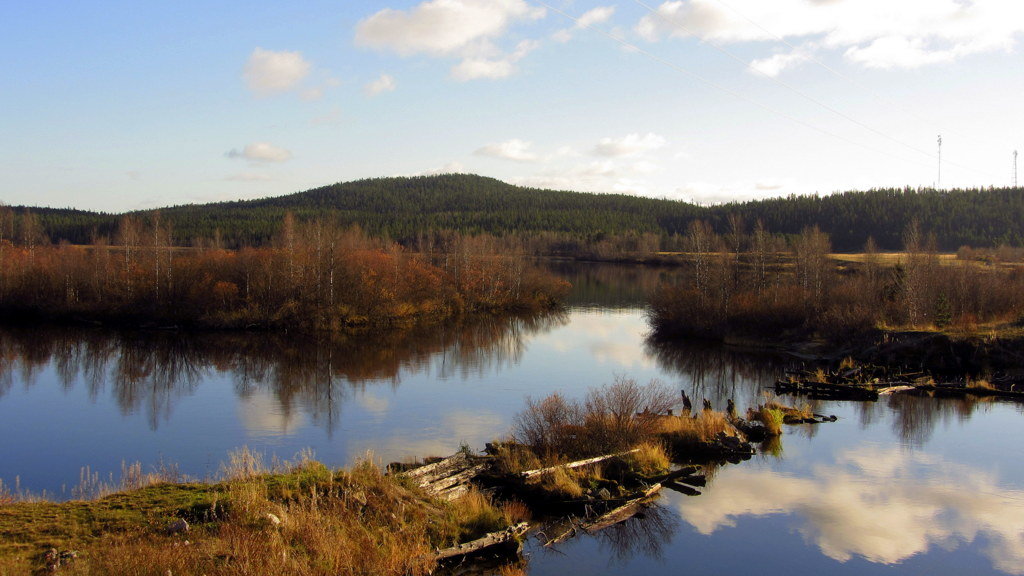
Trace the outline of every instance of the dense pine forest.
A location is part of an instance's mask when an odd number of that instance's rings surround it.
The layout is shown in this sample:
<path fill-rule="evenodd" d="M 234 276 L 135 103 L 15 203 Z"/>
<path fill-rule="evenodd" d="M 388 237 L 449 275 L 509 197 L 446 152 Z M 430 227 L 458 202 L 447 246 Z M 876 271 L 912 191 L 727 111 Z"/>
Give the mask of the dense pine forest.
<path fill-rule="evenodd" d="M 278 233 L 285 214 L 290 212 L 303 222 L 328 215 L 340 226 L 357 225 L 371 235 L 388 239 L 418 250 L 425 237 L 440 231 L 525 238 L 533 252 L 572 254 L 599 249 L 603 252 L 680 250 L 690 224 L 698 219 L 709 223 L 718 234 L 729 232 L 729 219 L 738 215 L 747 223 L 761 222 L 772 232 L 793 236 L 812 225 L 830 236 L 833 249 L 840 252 L 860 251 L 870 236 L 881 250 L 900 250 L 903 230 L 916 219 L 924 232 L 936 235 L 939 250 L 950 251 L 963 247 L 1024 246 L 1024 188 L 945 190 L 885 189 L 820 196 L 798 196 L 704 207 L 678 201 L 624 195 L 565 192 L 518 187 L 494 179 L 471 175 L 443 175 L 418 177 L 370 179 L 336 184 L 285 196 L 255 200 L 168 207 L 160 210 L 161 220 L 173 224 L 173 242 L 179 245 L 196 245 L 207 241 L 228 248 L 265 246 Z M 20 207 L 11 207 L 13 214 L 34 213 L 39 237 L 53 243 L 89 244 L 98 239 L 115 237 L 121 215 L 62 209 Z M 8 237 L 19 234 L 12 223 L 3 233 Z M 151 211 L 130 214 L 148 221 Z"/>

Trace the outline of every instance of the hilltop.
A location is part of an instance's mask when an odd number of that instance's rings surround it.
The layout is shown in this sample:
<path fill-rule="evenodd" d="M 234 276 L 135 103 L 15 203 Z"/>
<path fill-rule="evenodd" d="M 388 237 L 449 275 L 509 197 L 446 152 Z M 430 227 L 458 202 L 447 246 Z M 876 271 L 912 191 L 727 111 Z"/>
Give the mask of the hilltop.
<path fill-rule="evenodd" d="M 871 235 L 882 249 L 900 249 L 902 231 L 916 218 L 925 232 L 935 233 L 943 250 L 954 250 L 960 246 L 1024 245 L 1024 188 L 1001 188 L 937 191 L 905 188 L 847 192 L 823 196 L 794 196 L 705 207 L 680 201 L 626 195 L 558 191 L 521 187 L 478 175 L 450 174 L 434 176 L 378 178 L 334 184 L 284 196 L 252 200 L 173 206 L 159 209 L 161 219 L 173 223 L 175 239 L 181 244 L 218 235 L 226 246 L 263 245 L 273 237 L 287 211 L 301 219 L 328 215 L 343 225 L 357 224 L 370 233 L 409 243 L 424 233 L 445 230 L 469 233 L 536 235 L 547 233 L 582 242 L 594 242 L 610 236 L 646 234 L 664 238 L 685 233 L 692 220 L 708 220 L 718 232 L 727 232 L 729 215 L 740 215 L 748 228 L 760 218 L 771 232 L 796 235 L 805 227 L 817 225 L 830 235 L 836 251 L 858 251 Z M 44 232 L 53 242 L 89 243 L 94 236 L 114 237 L 121 214 L 29 207 L 38 216 Z M 129 213 L 146 218 L 153 210 Z"/>

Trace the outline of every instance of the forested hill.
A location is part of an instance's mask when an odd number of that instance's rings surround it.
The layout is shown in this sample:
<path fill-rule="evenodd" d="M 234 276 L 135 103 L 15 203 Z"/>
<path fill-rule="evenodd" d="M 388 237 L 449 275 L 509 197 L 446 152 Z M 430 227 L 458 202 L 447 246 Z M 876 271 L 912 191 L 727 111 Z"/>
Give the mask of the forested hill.
<path fill-rule="evenodd" d="M 300 219 L 329 216 L 344 224 L 358 224 L 368 231 L 404 241 L 430 230 L 452 230 L 471 233 L 486 232 L 495 234 L 557 232 L 584 242 L 630 232 L 655 234 L 664 237 L 685 233 L 691 221 L 703 218 L 725 233 L 729 214 L 741 214 L 748 228 L 760 218 L 771 232 L 794 234 L 815 223 L 831 235 L 836 251 L 857 251 L 871 235 L 882 249 L 900 249 L 902 232 L 911 220 L 918 219 L 924 232 L 935 232 L 943 249 L 951 250 L 963 246 L 1024 245 L 1024 188 L 944 191 L 894 189 L 851 192 L 821 197 L 799 196 L 705 207 L 682 202 L 625 195 L 566 192 L 517 187 L 497 180 L 473 175 L 444 175 L 436 176 L 370 179 L 337 184 L 276 198 L 161 208 L 160 219 L 172 223 L 178 243 L 218 235 L 226 245 L 260 245 L 273 237 L 288 211 Z M 50 240 L 87 243 L 96 235 L 114 238 L 119 216 L 73 210 L 33 209 Z"/>

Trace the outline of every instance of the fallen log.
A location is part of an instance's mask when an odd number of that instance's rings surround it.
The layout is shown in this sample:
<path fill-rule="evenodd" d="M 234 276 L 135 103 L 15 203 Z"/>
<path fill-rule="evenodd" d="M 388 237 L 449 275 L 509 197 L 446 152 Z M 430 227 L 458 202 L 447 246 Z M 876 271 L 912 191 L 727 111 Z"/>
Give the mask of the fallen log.
<path fill-rule="evenodd" d="M 567 528 L 564 524 L 559 527 L 563 527 L 556 536 L 547 540 L 544 544 L 545 548 L 562 542 L 574 536 L 578 531 L 578 526 L 574 519 L 570 517 Z"/>
<path fill-rule="evenodd" d="M 592 533 L 624 521 L 635 515 L 645 504 L 650 497 L 661 489 L 662 484 L 655 484 L 649 488 L 640 496 L 630 500 L 618 507 L 600 516 L 592 521 L 584 523 L 581 527 L 588 532 Z"/>
<path fill-rule="evenodd" d="M 665 487 L 688 496 L 697 496 L 701 495 L 701 492 L 689 486 L 675 482 L 674 481 L 665 483 Z"/>
<path fill-rule="evenodd" d="M 662 475 L 649 478 L 648 481 L 655 483 L 661 483 L 672 480 L 680 477 L 697 475 L 700 471 L 702 467 L 690 465 L 692 466 L 685 466 L 677 470 Z"/>
<path fill-rule="evenodd" d="M 425 465 L 401 473 L 405 476 L 415 480 L 422 479 L 438 478 L 450 475 L 454 472 L 465 468 L 469 459 L 467 455 L 461 451 L 451 456 L 442 459 L 434 463 Z"/>
<path fill-rule="evenodd" d="M 516 539 L 525 533 L 530 528 L 527 522 L 521 522 L 504 530 L 487 534 L 481 538 L 468 542 L 463 543 L 441 550 L 437 551 L 435 558 L 438 561 L 471 554 L 484 550 L 491 547 L 508 543 Z"/>
<path fill-rule="evenodd" d="M 914 386 L 904 385 L 897 385 L 893 386 L 887 387 L 878 391 L 879 396 L 883 396 L 892 395 L 908 391 L 916 390 L 918 388 Z"/>
<path fill-rule="evenodd" d="M 418 486 L 431 495 L 444 498 L 448 500 L 454 500 L 468 491 L 469 483 L 480 474 L 487 469 L 487 463 L 478 463 L 481 458 L 472 458 L 461 452 L 437 462 L 400 473 L 413 480 Z"/>
<path fill-rule="evenodd" d="M 524 478 L 528 478 L 560 469 L 570 469 L 580 467 L 637 452 L 640 450 L 638 449 L 631 450 L 618 453 L 605 455 L 553 466 L 520 472 L 520 476 Z"/>

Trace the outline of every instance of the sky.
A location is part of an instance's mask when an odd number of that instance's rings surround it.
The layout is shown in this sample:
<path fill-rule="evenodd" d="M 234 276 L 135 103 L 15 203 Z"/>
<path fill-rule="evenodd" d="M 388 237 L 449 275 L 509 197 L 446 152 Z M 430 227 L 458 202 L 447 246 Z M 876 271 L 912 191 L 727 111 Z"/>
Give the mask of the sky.
<path fill-rule="evenodd" d="M 1024 3 L 1017 0 L 486 0 L 246 2 L 144 2 L 35 0 L 0 3 L 0 203 L 120 212 L 181 204 L 275 196 L 355 179 L 457 172 L 482 174 L 520 185 L 569 190 L 626 193 L 707 204 L 796 194 L 817 194 L 882 187 L 1009 186 L 1014 179 L 1014 150 L 1024 151 Z"/>

